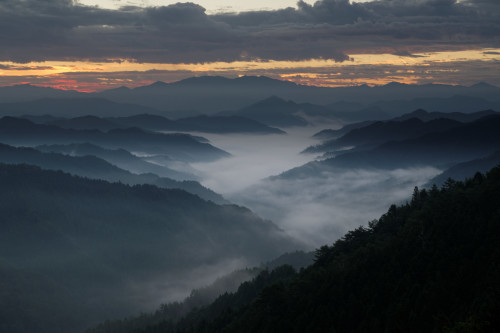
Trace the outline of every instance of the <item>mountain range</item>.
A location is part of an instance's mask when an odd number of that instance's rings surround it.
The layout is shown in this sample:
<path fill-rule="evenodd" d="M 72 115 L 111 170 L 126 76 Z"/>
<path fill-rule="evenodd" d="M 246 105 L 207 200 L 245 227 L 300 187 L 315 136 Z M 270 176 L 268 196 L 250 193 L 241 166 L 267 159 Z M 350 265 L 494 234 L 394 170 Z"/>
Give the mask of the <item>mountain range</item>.
<path fill-rule="evenodd" d="M 299 85 L 288 81 L 277 80 L 262 76 L 258 77 L 247 76 L 233 79 L 206 76 L 195 77 L 172 83 L 157 82 L 147 86 L 132 88 L 123 87 L 95 93 L 81 93 L 27 85 L 0 87 L 0 101 L 4 102 L 0 107 L 0 114 L 13 115 L 32 114 L 34 109 L 44 110 L 44 113 L 74 117 L 89 114 L 89 110 L 96 110 L 95 116 L 124 116 L 143 113 L 160 114 L 173 118 L 182 118 L 202 114 L 212 115 L 219 112 L 241 109 L 270 97 L 275 96 L 298 103 L 315 103 L 332 111 L 331 116 L 349 121 L 387 119 L 420 108 L 435 111 L 451 112 L 455 111 L 470 112 L 488 109 L 499 109 L 500 88 L 484 83 L 479 83 L 470 87 L 432 84 L 424 85 L 408 85 L 393 82 L 383 86 L 370 87 L 365 85 L 360 86 L 331 88 Z M 75 105 L 71 110 L 63 106 L 72 98 Z M 79 111 L 79 115 L 71 114 L 70 110 Z M 364 96 L 361 103 L 359 96 Z M 110 101 L 120 104 L 112 105 Z"/>
<path fill-rule="evenodd" d="M 95 129 L 103 131 L 108 131 L 112 129 L 136 127 L 149 130 L 156 131 L 197 132 L 225 134 L 232 133 L 271 134 L 284 134 L 285 132 L 276 128 L 270 127 L 258 121 L 248 118 L 240 116 L 212 116 L 202 115 L 171 120 L 159 115 L 147 114 L 137 114 L 137 115 L 122 117 L 112 117 L 102 118 L 95 116 L 89 115 L 67 119 L 68 118 L 50 119 L 44 123 L 40 117 L 23 116 L 26 119 L 32 119 L 37 122 L 64 128 L 82 130 L 89 129 Z"/>
<path fill-rule="evenodd" d="M 271 125 L 282 127 L 301 126 L 305 126 L 309 124 L 307 118 L 319 117 L 330 118 L 330 121 L 338 120 L 330 115 L 331 111 L 324 107 L 308 103 L 296 103 L 290 100 L 287 101 L 276 96 L 273 96 L 248 106 L 234 111 L 225 111 L 218 113 L 221 115 L 236 115 L 246 117 Z"/>
<path fill-rule="evenodd" d="M 163 134 L 140 129 L 136 127 L 123 129 L 114 129 L 107 132 L 103 132 L 96 130 L 82 130 L 66 129 L 51 125 L 36 124 L 26 119 L 5 117 L 0 119 L 0 141 L 5 143 L 14 145 L 33 146 L 45 144 L 90 143 L 111 149 L 123 148 L 129 151 L 150 154 L 164 154 L 181 161 L 210 161 L 229 156 L 227 152 L 206 143 L 206 139 L 196 137 L 186 134 Z"/>
<path fill-rule="evenodd" d="M 81 93 L 76 97 L 54 98 L 30 99 L 29 94 L 19 101 L 15 102 L 6 103 L 4 98 L 0 97 L 1 102 L 0 107 L 0 115 L 18 116 L 27 115 L 50 115 L 54 117 L 74 117 L 88 115 L 93 115 L 105 117 L 122 116 L 128 116 L 147 113 L 151 114 L 158 113 L 156 109 L 142 105 L 130 104 L 112 101 L 99 97 L 87 96 Z M 4 87 L 0 89 L 0 96 L 2 90 Z"/>
<path fill-rule="evenodd" d="M 314 161 L 287 171 L 278 176 L 289 179 L 307 177 L 316 177 L 326 171 L 335 172 L 335 168 L 382 169 L 389 169 L 408 168 L 422 166 L 432 166 L 445 169 L 455 164 L 489 155 L 496 151 L 500 145 L 500 133 L 498 129 L 500 125 L 500 115 L 485 116 L 478 120 L 441 131 L 429 133 L 413 138 L 404 139 L 399 141 L 387 141 L 367 150 L 339 152 L 333 156 L 320 161 Z"/>
<path fill-rule="evenodd" d="M 450 178 L 456 181 L 464 181 L 469 178 L 477 172 L 481 173 L 485 173 L 491 169 L 500 165 L 500 151 L 497 151 L 489 155 L 472 160 L 459 163 L 447 169 L 437 176 L 433 178 L 425 185 L 429 188 L 433 186 L 434 184 L 439 187 L 444 185 Z"/>
<path fill-rule="evenodd" d="M 388 121 L 384 122 L 380 121 L 374 123 L 363 127 L 352 130 L 337 139 L 328 141 L 320 145 L 311 147 L 303 151 L 308 153 L 327 152 L 332 152 L 347 147 L 356 147 L 353 149 L 369 149 L 389 141 L 397 141 L 414 138 L 430 133 L 441 132 L 464 124 L 454 120 L 443 118 L 432 120 L 425 122 L 417 118 L 411 118 L 407 120 L 395 121 Z"/>
<path fill-rule="evenodd" d="M 322 140 L 322 143 L 314 146 L 308 147 L 304 152 L 314 153 L 321 152 L 332 152 L 346 147 L 351 148 L 355 147 L 364 149 L 376 146 L 382 143 L 390 141 L 396 141 L 418 137 L 428 133 L 444 131 L 467 122 L 472 122 L 485 117 L 498 115 L 498 113 L 491 110 L 481 111 L 467 114 L 456 112 L 451 113 L 435 112 L 430 112 L 420 109 L 386 121 L 366 121 L 349 124 L 337 130 L 327 129 L 317 133 L 312 137 Z"/>
<path fill-rule="evenodd" d="M 86 144 L 80 145 L 58 146 L 39 146 L 38 150 L 26 147 L 14 147 L 0 143 L 0 163 L 11 164 L 24 164 L 33 165 L 50 170 L 61 170 L 71 174 L 94 179 L 105 180 L 111 182 L 119 182 L 132 185 L 147 184 L 155 185 L 162 188 L 181 189 L 201 197 L 201 198 L 222 204 L 228 203 L 222 196 L 204 187 L 196 181 L 184 180 L 180 181 L 169 178 L 159 176 L 152 173 L 145 173 L 146 170 L 139 174 L 135 174 L 107 162 L 118 159 L 128 166 L 132 163 L 138 164 L 137 159 L 131 159 L 128 155 L 126 151 L 108 151 L 96 146 Z M 53 151 L 66 152 L 72 148 L 72 156 L 55 152 Z M 92 156 L 83 152 L 92 153 Z M 102 156 L 105 158 L 100 158 L 96 156 Z"/>
<path fill-rule="evenodd" d="M 36 146 L 35 149 L 42 152 L 50 152 L 59 153 L 72 156 L 82 156 L 91 155 L 102 159 L 118 167 L 129 171 L 136 174 L 145 173 L 151 173 L 156 174 L 162 177 L 166 177 L 178 180 L 193 180 L 197 178 L 193 175 L 185 172 L 178 171 L 156 163 L 149 162 L 145 159 L 132 154 L 124 149 L 107 149 L 88 143 L 83 143 L 81 144 L 53 145 L 44 145 Z"/>

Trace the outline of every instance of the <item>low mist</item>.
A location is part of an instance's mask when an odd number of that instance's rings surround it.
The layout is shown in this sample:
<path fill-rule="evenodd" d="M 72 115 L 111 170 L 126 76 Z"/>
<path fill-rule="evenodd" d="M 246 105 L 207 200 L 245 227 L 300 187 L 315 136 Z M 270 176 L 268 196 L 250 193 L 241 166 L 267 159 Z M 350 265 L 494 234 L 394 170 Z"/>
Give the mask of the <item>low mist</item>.
<path fill-rule="evenodd" d="M 247 206 L 261 216 L 272 220 L 292 236 L 300 240 L 312 248 L 332 243 L 348 231 L 379 217 L 386 212 L 391 204 L 404 202 L 410 197 L 414 186 L 419 186 L 425 183 L 434 176 L 440 173 L 438 169 L 427 167 L 428 168 L 400 169 L 392 171 L 355 170 L 333 173 L 323 173 L 321 177 L 298 179 L 266 179 L 228 198 Z"/>
<path fill-rule="evenodd" d="M 154 311 L 159 305 L 183 300 L 191 293 L 193 289 L 199 289 L 211 285 L 214 281 L 242 268 L 253 265 L 243 258 L 238 259 L 233 259 L 221 260 L 214 263 L 201 265 L 188 271 L 175 272 L 150 276 L 146 279 L 141 281 L 132 280 L 127 283 L 127 293 L 125 294 L 129 299 L 127 302 L 131 304 L 136 304 L 137 308 L 132 313 L 142 311 Z M 232 291 L 229 286 L 223 291 Z"/>
<path fill-rule="evenodd" d="M 213 144 L 231 153 L 233 157 L 224 159 L 211 163 L 199 163 L 192 166 L 199 171 L 202 184 L 224 195 L 228 200 L 248 207 L 262 217 L 271 220 L 292 236 L 304 243 L 305 248 L 311 249 L 326 244 L 331 244 L 346 232 L 381 216 L 391 204 L 397 204 L 408 200 L 415 186 L 421 186 L 441 171 L 432 167 L 426 167 L 392 170 L 346 170 L 338 171 L 326 170 L 319 175 L 313 177 L 298 179 L 266 178 L 304 164 L 315 159 L 315 155 L 299 154 L 303 149 L 318 142 L 310 137 L 322 128 L 305 128 L 287 129 L 287 135 L 252 136 L 248 135 L 207 135 Z"/>
<path fill-rule="evenodd" d="M 230 153 L 231 157 L 208 163 L 193 163 L 192 166 L 198 171 L 197 175 L 201 178 L 203 185 L 229 198 L 233 195 L 269 176 L 278 174 L 284 171 L 311 161 L 313 156 L 298 153 L 309 145 L 319 143 L 310 137 L 321 129 L 317 127 L 306 127 L 304 128 L 285 128 L 286 134 L 257 135 L 235 134 L 227 134 L 223 135 L 200 133 L 204 137 L 208 138 L 213 145 Z"/>

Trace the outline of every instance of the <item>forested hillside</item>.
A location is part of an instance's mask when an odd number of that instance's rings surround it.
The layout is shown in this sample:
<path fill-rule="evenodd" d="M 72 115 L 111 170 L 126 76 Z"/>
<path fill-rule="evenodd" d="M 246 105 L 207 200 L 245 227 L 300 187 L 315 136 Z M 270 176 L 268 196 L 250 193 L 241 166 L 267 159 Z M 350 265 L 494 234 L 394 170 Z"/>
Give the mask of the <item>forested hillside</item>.
<path fill-rule="evenodd" d="M 0 164 L 0 291 L 0 332 L 38 332 L 63 333 L 78 332 L 108 318 L 116 318 L 158 306 L 167 297 L 187 294 L 194 284 L 213 282 L 216 277 L 246 265 L 254 265 L 297 247 L 296 243 L 270 222 L 261 219 L 245 208 L 233 205 L 218 205 L 181 190 L 168 190 L 149 185 L 128 186 L 123 184 L 82 178 L 59 172 L 42 170 L 34 166 Z"/>
<path fill-rule="evenodd" d="M 500 165 L 485 175 L 479 173 L 464 182 L 448 181 L 439 190 L 436 186 L 428 190 L 415 190 L 410 202 L 399 206 L 393 205 L 377 220 L 370 222 L 368 227 L 360 227 L 349 232 L 331 246 L 323 246 L 317 250 L 314 264 L 298 273 L 287 265 L 270 272 L 264 271 L 251 282 L 243 283 L 236 293 L 222 295 L 210 306 L 193 311 L 180 321 L 165 321 L 159 324 L 146 326 L 133 332 L 372 332 L 497 332 L 500 327 L 500 229 Z M 128 331 L 101 326 L 99 332 L 124 332 Z"/>

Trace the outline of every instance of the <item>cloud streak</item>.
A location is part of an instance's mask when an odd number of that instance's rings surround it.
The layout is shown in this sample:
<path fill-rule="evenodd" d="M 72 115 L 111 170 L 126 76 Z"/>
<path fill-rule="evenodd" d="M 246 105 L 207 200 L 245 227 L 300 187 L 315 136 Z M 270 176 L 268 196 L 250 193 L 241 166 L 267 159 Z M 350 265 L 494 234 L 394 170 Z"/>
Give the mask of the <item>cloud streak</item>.
<path fill-rule="evenodd" d="M 311 5 L 299 0 L 298 8 L 225 14 L 208 15 L 203 7 L 192 3 L 182 3 L 161 7 L 125 7 L 115 10 L 79 5 L 70 0 L 8 0 L 0 2 L 0 40 L 3 46 L 0 52 L 0 61 L 28 62 L 54 60 L 78 60 L 107 61 L 121 59 L 131 59 L 138 62 L 165 63 L 199 63 L 221 61 L 257 60 L 261 61 L 276 60 L 330 59 L 340 62 L 350 60 L 349 53 L 377 53 L 410 54 L 428 51 L 467 49 L 500 46 L 500 7 L 496 1 L 414 0 L 391 1 L 387 0 L 362 3 L 351 3 L 347 0 L 323 0 Z"/>

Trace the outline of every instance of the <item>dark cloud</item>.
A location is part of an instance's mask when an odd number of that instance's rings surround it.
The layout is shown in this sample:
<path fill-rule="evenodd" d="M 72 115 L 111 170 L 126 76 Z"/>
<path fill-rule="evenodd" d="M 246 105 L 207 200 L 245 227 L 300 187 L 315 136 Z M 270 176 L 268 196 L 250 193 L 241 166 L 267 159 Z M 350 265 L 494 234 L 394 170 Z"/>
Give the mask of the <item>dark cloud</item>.
<path fill-rule="evenodd" d="M 49 66 L 24 66 L 10 65 L 6 65 L 0 64 L 0 69 L 3 70 L 45 70 L 49 70 L 54 69 L 53 67 Z"/>
<path fill-rule="evenodd" d="M 397 55 L 403 57 L 418 58 L 422 58 L 427 56 L 420 55 L 416 55 L 411 53 L 407 51 L 401 51 L 399 52 L 395 52 L 394 55 Z"/>
<path fill-rule="evenodd" d="M 262 60 L 302 60 L 314 58 L 344 61 L 349 59 L 348 54 L 356 52 L 387 52 L 397 54 L 400 50 L 411 49 L 413 53 L 461 48 L 500 47 L 500 8 L 497 0 L 484 0 L 460 2 L 453 0 L 385 0 L 363 3 L 351 3 L 347 0 L 323 0 L 311 5 L 299 0 L 298 7 L 272 11 L 261 11 L 227 14 L 207 15 L 204 8 L 192 3 L 179 3 L 168 6 L 151 8 L 123 7 L 118 10 L 110 10 L 76 4 L 70 0 L 2 0 L 0 4 L 0 61 L 11 61 L 25 63 L 30 61 L 87 59 L 97 61 L 107 61 L 115 59 L 131 59 L 141 62 L 200 63 L 213 61 Z"/>

